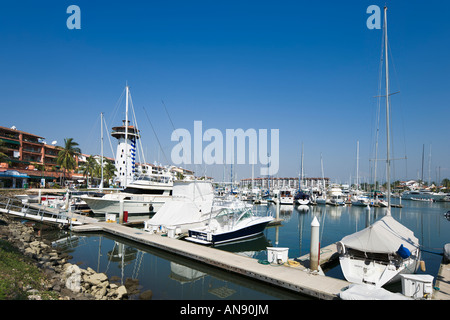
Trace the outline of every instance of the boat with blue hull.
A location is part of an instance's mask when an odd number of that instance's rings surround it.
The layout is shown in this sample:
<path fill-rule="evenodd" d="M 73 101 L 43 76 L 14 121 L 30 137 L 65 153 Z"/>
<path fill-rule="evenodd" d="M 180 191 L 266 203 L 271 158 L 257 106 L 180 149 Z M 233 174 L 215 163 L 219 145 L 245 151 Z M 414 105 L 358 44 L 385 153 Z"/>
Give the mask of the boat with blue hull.
<path fill-rule="evenodd" d="M 189 236 L 185 239 L 189 241 L 207 245 L 213 245 L 245 239 L 261 234 L 269 223 L 274 219 L 272 216 L 255 216 L 251 208 L 244 208 L 246 209 L 231 210 L 227 209 L 213 219 L 211 219 L 208 225 L 200 228 L 190 229 L 188 232 Z"/>

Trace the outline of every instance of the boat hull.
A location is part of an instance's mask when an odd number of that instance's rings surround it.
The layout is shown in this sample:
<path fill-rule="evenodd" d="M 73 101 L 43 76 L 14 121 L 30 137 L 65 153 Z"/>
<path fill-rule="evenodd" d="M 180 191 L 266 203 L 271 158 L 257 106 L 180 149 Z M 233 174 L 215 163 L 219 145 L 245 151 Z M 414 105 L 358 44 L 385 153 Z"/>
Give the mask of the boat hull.
<path fill-rule="evenodd" d="M 362 284 L 369 284 L 381 287 L 388 284 L 397 282 L 401 280 L 400 274 L 412 274 L 416 272 L 420 262 L 415 256 L 402 261 L 402 264 L 384 264 L 373 260 L 365 259 L 356 259 L 349 256 L 340 256 L 339 258 L 341 269 L 346 280 L 353 283 Z"/>
<path fill-rule="evenodd" d="M 210 233 L 205 230 L 189 230 L 189 237 L 186 238 L 186 240 L 199 243 L 206 244 L 219 244 L 243 239 L 255 236 L 263 232 L 268 224 L 272 219 L 268 219 L 263 221 L 249 226 L 226 232 L 216 233 L 218 234 Z"/>
<path fill-rule="evenodd" d="M 123 200 L 123 211 L 127 211 L 129 216 L 132 215 L 148 215 L 157 212 L 162 206 L 165 202 L 171 198 L 170 196 L 164 196 L 160 197 L 150 197 L 144 200 Z M 107 213 L 119 214 L 120 209 L 120 199 L 110 199 L 91 197 L 86 197 L 82 199 L 84 200 L 95 215 L 103 215 Z"/>

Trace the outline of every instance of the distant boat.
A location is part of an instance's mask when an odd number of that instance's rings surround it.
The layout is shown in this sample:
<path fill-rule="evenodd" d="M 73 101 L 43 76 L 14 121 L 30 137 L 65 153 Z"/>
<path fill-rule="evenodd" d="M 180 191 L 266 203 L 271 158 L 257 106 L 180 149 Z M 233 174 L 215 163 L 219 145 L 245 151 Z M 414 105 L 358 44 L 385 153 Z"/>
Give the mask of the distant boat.
<path fill-rule="evenodd" d="M 391 195 L 390 180 L 390 149 L 389 94 L 389 81 L 387 43 L 387 6 L 384 11 L 385 52 L 386 74 L 386 121 L 387 155 L 386 159 L 387 171 L 387 214 L 382 218 L 370 226 L 360 231 L 345 237 L 337 243 L 337 247 L 339 255 L 340 265 L 345 278 L 350 282 L 361 284 L 369 284 L 378 287 L 400 280 L 400 274 L 415 273 L 419 267 L 421 251 L 418 239 L 415 237 L 413 232 L 394 219 L 391 215 L 391 210 L 390 199 Z"/>
<path fill-rule="evenodd" d="M 448 196 L 444 193 L 437 193 L 426 190 L 413 190 L 409 191 L 405 191 L 402 195 L 402 199 L 411 200 L 416 200 L 421 199 L 435 201 L 444 201 L 446 196 Z"/>
<path fill-rule="evenodd" d="M 309 204 L 311 200 L 309 195 L 301 191 L 297 191 L 294 197 L 294 200 L 296 204 L 301 205 L 305 205 Z"/>
<path fill-rule="evenodd" d="M 328 204 L 337 206 L 346 204 L 345 203 L 345 196 L 340 187 L 336 185 L 331 185 L 327 193 L 326 202 Z"/>
<path fill-rule="evenodd" d="M 302 190 L 303 172 L 303 142 L 302 145 L 301 164 L 301 172 L 299 182 L 299 187 L 294 197 L 294 202 L 298 205 L 307 205 L 310 203 L 311 199 L 309 195 Z"/>
<path fill-rule="evenodd" d="M 292 205 L 294 202 L 294 197 L 291 191 L 289 190 L 281 190 L 279 194 L 279 200 L 281 205 Z"/>
<path fill-rule="evenodd" d="M 368 196 L 360 195 L 355 197 L 354 197 L 351 202 L 352 205 L 357 206 L 362 206 L 366 207 L 366 206 L 370 205 L 370 200 Z"/>

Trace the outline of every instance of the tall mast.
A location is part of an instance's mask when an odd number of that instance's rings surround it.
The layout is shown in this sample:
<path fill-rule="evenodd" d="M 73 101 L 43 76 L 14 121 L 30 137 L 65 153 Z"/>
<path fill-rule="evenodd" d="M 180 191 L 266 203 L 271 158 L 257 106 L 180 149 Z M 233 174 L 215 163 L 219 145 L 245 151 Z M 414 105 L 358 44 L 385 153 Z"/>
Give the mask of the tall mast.
<path fill-rule="evenodd" d="M 389 117 L 390 113 L 389 106 L 389 77 L 388 54 L 388 46 L 387 23 L 387 8 L 385 5 L 384 10 L 384 20 L 385 42 L 385 52 L 386 84 L 386 127 L 387 149 L 387 157 L 386 161 L 387 167 L 387 188 L 388 206 L 387 215 L 391 215 L 391 196 L 390 173 L 390 121 Z"/>
<path fill-rule="evenodd" d="M 356 188 L 358 192 L 359 190 L 359 140 L 357 140 L 357 160 L 356 177 Z"/>
<path fill-rule="evenodd" d="M 303 181 L 303 150 L 304 146 L 303 145 L 303 141 L 302 143 L 302 147 L 301 162 L 301 174 L 299 184 L 299 190 L 301 190 L 301 186 Z"/>
<path fill-rule="evenodd" d="M 125 169 L 125 174 L 124 187 L 128 186 L 127 185 L 128 175 L 128 121 L 129 123 L 128 116 L 128 108 L 129 88 L 127 84 L 126 87 L 126 105 L 125 124 L 125 162 L 126 160 Z"/>
<path fill-rule="evenodd" d="M 104 165 L 103 158 L 103 111 L 101 114 L 101 178 L 100 187 L 100 191 L 103 191 L 103 163 Z"/>

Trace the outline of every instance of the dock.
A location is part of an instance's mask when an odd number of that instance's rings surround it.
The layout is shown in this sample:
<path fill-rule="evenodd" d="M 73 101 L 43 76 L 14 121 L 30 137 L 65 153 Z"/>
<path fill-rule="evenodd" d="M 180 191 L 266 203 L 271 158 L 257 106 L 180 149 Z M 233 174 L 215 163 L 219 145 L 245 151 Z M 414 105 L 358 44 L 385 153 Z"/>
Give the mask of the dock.
<path fill-rule="evenodd" d="M 18 199 L 0 196 L 0 212 L 6 214 L 34 221 L 61 226 L 82 225 L 88 223 L 96 223 L 98 220 L 73 212 L 61 211 L 57 209 L 37 204 L 25 203 Z"/>
<path fill-rule="evenodd" d="M 154 234 L 138 229 L 114 223 L 102 222 L 93 223 L 76 226 L 72 226 L 72 231 L 77 232 L 104 232 L 108 233 L 155 248 L 173 253 L 203 263 L 247 277 L 257 280 L 303 295 L 319 299 L 330 300 L 339 299 L 339 293 L 351 283 L 342 280 L 320 275 L 316 272 L 312 272 L 305 267 L 305 264 L 301 263 L 294 266 L 285 266 L 266 264 L 260 263 L 258 260 L 217 249 L 173 238 L 166 237 L 159 234 Z"/>
<path fill-rule="evenodd" d="M 433 300 L 450 300 L 450 263 L 446 262 L 444 262 L 444 258 L 441 263 L 440 268 L 438 272 L 438 274 L 435 280 L 435 284 L 433 292 Z"/>

